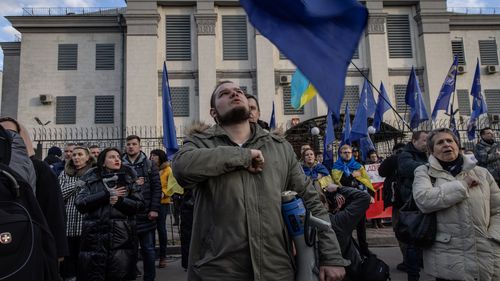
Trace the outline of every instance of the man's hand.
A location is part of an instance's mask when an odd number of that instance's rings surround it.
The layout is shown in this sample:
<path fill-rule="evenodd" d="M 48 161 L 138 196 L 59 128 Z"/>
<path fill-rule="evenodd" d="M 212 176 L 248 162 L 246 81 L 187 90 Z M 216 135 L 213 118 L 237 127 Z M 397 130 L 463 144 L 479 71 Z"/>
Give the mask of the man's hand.
<path fill-rule="evenodd" d="M 138 177 L 136 181 L 136 184 L 140 186 L 143 185 L 144 185 L 145 182 L 144 177 Z"/>
<path fill-rule="evenodd" d="M 339 186 L 339 185 L 332 183 L 330 183 L 326 188 L 327 191 L 330 192 L 336 192 L 338 190 Z"/>
<path fill-rule="evenodd" d="M 356 177 L 360 177 L 361 176 L 361 172 L 359 170 L 355 170 L 357 171 L 352 172 L 352 176 L 356 178 Z"/>
<path fill-rule="evenodd" d="M 151 220 L 156 220 L 158 216 L 158 212 L 154 211 L 150 211 L 148 214 L 148 219 Z"/>
<path fill-rule="evenodd" d="M 251 156 L 252 162 L 251 160 L 251 165 L 247 167 L 247 170 L 252 173 L 258 173 L 262 171 L 263 170 L 264 162 L 264 158 L 261 151 L 256 149 L 251 149 Z"/>
<path fill-rule="evenodd" d="M 340 281 L 344 279 L 345 275 L 345 269 L 344 267 L 336 266 L 320 266 L 320 274 L 319 272 L 320 281 Z"/>

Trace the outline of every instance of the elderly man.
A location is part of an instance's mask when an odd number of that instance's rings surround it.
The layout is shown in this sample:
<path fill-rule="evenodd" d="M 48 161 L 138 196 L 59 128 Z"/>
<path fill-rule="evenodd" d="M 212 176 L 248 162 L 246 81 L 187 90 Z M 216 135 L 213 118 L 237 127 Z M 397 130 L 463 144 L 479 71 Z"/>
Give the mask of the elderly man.
<path fill-rule="evenodd" d="M 175 156 L 173 163 L 173 172 L 180 185 L 195 192 L 194 219 L 189 260 L 188 280 L 294 280 L 293 254 L 290 241 L 281 212 L 281 192 L 288 190 L 294 190 L 303 198 L 305 205 L 315 216 L 328 222 L 328 213 L 320 202 L 318 194 L 304 174 L 289 143 L 282 137 L 268 133 L 254 123 L 250 122 L 249 102 L 242 90 L 234 82 L 224 81 L 217 86 L 212 94 L 210 114 L 218 124 L 209 128 L 199 128 L 187 137 L 182 148 Z M 342 280 L 345 274 L 344 267 L 350 263 L 343 259 L 334 231 L 319 232 L 319 246 L 320 280 Z"/>
<path fill-rule="evenodd" d="M 478 165 L 487 169 L 493 176 L 498 186 L 500 186 L 500 147 L 499 143 L 495 141 L 495 134 L 491 128 L 486 127 L 480 130 L 480 140 L 475 147 L 474 154 L 478 162 Z"/>

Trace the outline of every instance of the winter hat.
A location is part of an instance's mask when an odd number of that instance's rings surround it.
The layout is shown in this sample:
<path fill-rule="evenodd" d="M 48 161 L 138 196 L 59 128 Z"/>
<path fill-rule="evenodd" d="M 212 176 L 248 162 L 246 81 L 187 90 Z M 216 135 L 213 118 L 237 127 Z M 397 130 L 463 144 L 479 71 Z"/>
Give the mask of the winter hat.
<path fill-rule="evenodd" d="M 60 157 L 62 156 L 62 152 L 60 148 L 56 146 L 51 147 L 48 151 L 48 155 L 54 155 Z"/>

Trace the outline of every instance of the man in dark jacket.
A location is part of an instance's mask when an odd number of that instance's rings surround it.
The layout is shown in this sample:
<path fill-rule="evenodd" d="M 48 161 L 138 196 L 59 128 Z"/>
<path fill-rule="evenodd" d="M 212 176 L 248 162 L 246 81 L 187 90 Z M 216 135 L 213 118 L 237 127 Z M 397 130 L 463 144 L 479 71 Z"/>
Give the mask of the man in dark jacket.
<path fill-rule="evenodd" d="M 54 163 L 55 164 L 63 161 L 61 159 L 62 154 L 62 150 L 59 147 L 55 146 L 51 146 L 53 147 L 49 148 L 47 155 L 44 159 L 43 161 L 49 165 L 51 169 L 54 167 Z M 56 173 L 54 170 L 54 174 Z"/>
<path fill-rule="evenodd" d="M 499 186 L 500 186 L 500 144 L 495 141 L 495 134 L 491 128 L 487 127 L 480 130 L 480 141 L 476 144 L 474 152 L 476 158 L 479 166 L 486 168 L 492 175 Z"/>
<path fill-rule="evenodd" d="M 248 94 L 244 95 L 247 97 L 249 105 L 250 113 L 250 117 L 249 121 L 252 122 L 256 123 L 264 129 L 270 132 L 270 128 L 267 122 L 260 120 L 260 106 L 258 101 L 256 97 L 252 95 Z"/>
<path fill-rule="evenodd" d="M 412 193 L 412 187 L 414 179 L 414 172 L 416 168 L 427 163 L 428 162 L 427 149 L 427 137 L 428 133 L 425 131 L 415 131 L 412 135 L 412 140 L 404 147 L 402 152 L 398 155 L 398 167 L 399 185 L 401 197 L 401 202 L 397 202 L 401 205 L 408 201 Z M 407 245 L 406 252 L 403 259 L 406 266 L 405 268 L 408 274 L 408 281 L 414 281 L 419 280 L 419 264 L 422 254 L 422 250 L 417 248 L 413 245 Z"/>
<path fill-rule="evenodd" d="M 161 193 L 161 186 L 158 168 L 147 158 L 146 154 L 141 151 L 140 138 L 135 135 L 131 135 L 126 138 L 126 153 L 122 158 L 123 163 L 132 167 L 136 171 L 138 179 L 135 184 L 140 185 L 145 204 L 145 210 L 137 215 L 137 230 L 144 268 L 144 281 L 150 281 L 155 279 L 155 239 L 156 221 L 160 207 Z"/>
<path fill-rule="evenodd" d="M 194 206 L 194 218 L 188 265 L 188 281 L 261 280 L 279 281 L 293 280 L 295 276 L 291 240 L 287 233 L 281 209 L 281 193 L 288 190 L 297 192 L 313 215 L 324 220 L 329 220 L 327 210 L 322 206 L 318 194 L 301 169 L 291 145 L 282 137 L 268 132 L 250 121 L 248 101 L 240 87 L 232 82 L 224 81 L 217 86 L 212 94 L 210 114 L 218 123 L 210 128 L 205 128 L 192 132 L 184 141 L 184 145 L 175 155 L 172 168 L 177 182 L 187 190 L 193 190 L 195 199 Z M 348 261 L 342 258 L 341 252 L 333 230 L 318 232 L 319 268 L 321 280 L 339 281 L 343 279 Z"/>
<path fill-rule="evenodd" d="M 329 214 L 332 227 L 334 230 L 344 258 L 350 260 L 351 265 L 347 267 L 347 273 L 345 281 L 354 280 L 359 280 L 359 276 L 362 262 L 362 257 L 354 243 L 352 236 L 353 231 L 361 220 L 365 218 L 365 213 L 369 206 L 370 202 L 370 195 L 367 193 L 357 189 L 349 187 L 338 187 L 333 190 L 325 192 L 325 194 L 329 207 Z"/>

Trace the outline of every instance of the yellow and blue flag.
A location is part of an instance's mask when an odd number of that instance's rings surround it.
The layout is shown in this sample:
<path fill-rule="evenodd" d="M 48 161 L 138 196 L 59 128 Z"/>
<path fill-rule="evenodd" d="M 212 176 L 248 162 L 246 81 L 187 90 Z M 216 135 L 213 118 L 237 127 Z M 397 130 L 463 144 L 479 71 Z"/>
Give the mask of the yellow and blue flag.
<path fill-rule="evenodd" d="M 346 72 L 368 19 L 368 10 L 356 0 L 240 0 L 241 4 L 247 13 L 249 20 L 258 31 L 280 49 L 283 54 L 292 61 L 316 88 L 319 94 L 333 113 L 335 119 L 340 121 L 340 108 L 344 93 Z"/>
<path fill-rule="evenodd" d="M 291 104 L 295 109 L 299 109 L 309 102 L 316 96 L 317 92 L 313 85 L 309 82 L 305 76 L 297 69 L 292 77 L 291 86 Z"/>

